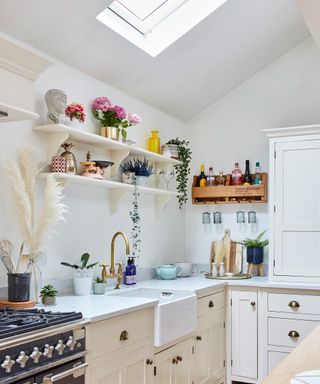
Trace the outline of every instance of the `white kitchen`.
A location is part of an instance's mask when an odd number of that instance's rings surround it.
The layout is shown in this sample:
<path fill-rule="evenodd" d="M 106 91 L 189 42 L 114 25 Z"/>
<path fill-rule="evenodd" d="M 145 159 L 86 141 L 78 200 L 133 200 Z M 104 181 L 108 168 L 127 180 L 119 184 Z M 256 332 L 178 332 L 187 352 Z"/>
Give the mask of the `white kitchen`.
<path fill-rule="evenodd" d="M 38 0 L 0 0 L 0 126 L 1 130 L 0 237 L 0 384 L 273 384 L 320 383 L 320 183 L 317 177 L 320 157 L 320 1 L 313 0 L 58 0 L 49 3 Z"/>

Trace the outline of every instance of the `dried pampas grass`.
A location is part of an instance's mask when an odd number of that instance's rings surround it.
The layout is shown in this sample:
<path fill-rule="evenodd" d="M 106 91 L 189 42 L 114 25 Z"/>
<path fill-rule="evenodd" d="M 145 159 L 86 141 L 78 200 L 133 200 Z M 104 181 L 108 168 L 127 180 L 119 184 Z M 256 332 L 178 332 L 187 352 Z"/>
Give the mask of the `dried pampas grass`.
<path fill-rule="evenodd" d="M 53 234 L 53 227 L 60 222 L 64 220 L 64 216 L 67 212 L 67 208 L 62 202 L 63 196 L 62 192 L 63 188 L 54 178 L 53 175 L 49 175 L 46 182 L 43 207 L 38 220 L 36 220 L 36 178 L 42 168 L 36 162 L 34 158 L 34 152 L 30 149 L 23 149 L 18 152 L 18 162 L 11 160 L 6 160 L 6 165 L 5 167 L 19 214 L 21 233 L 24 239 L 28 243 L 30 250 L 30 257 L 34 257 L 41 249 L 44 240 Z"/>

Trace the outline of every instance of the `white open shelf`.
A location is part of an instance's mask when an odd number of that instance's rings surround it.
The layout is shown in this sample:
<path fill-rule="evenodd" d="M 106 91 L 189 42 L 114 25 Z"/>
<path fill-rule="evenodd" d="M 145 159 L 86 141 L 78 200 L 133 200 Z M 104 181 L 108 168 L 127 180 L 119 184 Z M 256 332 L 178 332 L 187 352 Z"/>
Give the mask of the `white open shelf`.
<path fill-rule="evenodd" d="M 29 120 L 38 119 L 39 115 L 33 112 L 17 107 L 7 104 L 0 102 L 0 122 L 5 122 L 18 121 Z"/>
<path fill-rule="evenodd" d="M 123 197 L 133 190 L 134 186 L 130 184 L 126 184 L 121 182 L 91 178 L 78 175 L 69 174 L 65 173 L 41 173 L 39 177 L 44 178 L 48 177 L 48 175 L 54 175 L 55 179 L 61 182 L 65 185 L 71 183 L 90 186 L 102 188 L 110 190 L 111 212 L 114 213 L 117 211 L 120 202 Z M 178 192 L 167 190 L 148 187 L 142 186 L 138 186 L 139 193 L 146 194 L 150 194 L 155 196 L 155 207 L 157 215 L 159 215 L 166 204 L 172 197 L 176 197 L 180 194 Z"/>
<path fill-rule="evenodd" d="M 91 133 L 79 130 L 69 126 L 61 124 L 51 124 L 49 125 L 36 126 L 32 128 L 36 131 L 48 134 L 48 161 L 51 163 L 52 156 L 56 155 L 62 143 L 69 139 L 70 140 L 98 147 L 111 152 L 111 158 L 107 159 L 114 162 L 114 165 L 111 170 L 112 175 L 116 175 L 120 164 L 127 156 L 142 156 L 147 157 L 149 161 L 155 163 L 157 167 L 160 165 L 164 166 L 169 165 L 175 165 L 182 164 L 180 161 L 166 157 L 162 155 L 151 152 L 147 150 L 130 145 Z"/>

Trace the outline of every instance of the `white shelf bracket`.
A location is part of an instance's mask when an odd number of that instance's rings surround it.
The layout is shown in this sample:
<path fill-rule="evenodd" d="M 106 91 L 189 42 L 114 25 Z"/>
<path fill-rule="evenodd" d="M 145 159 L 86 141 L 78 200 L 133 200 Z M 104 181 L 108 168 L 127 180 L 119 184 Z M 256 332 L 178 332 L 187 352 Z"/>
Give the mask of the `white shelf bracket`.
<path fill-rule="evenodd" d="M 117 211 L 119 207 L 120 202 L 127 193 L 128 195 L 129 189 L 127 188 L 121 188 L 117 189 L 112 189 L 109 191 L 110 197 L 110 210 L 111 214 L 115 214 Z"/>
<path fill-rule="evenodd" d="M 155 196 L 155 204 L 156 216 L 159 217 L 165 205 L 171 200 L 172 196 L 173 195 L 162 194 L 164 195 L 159 195 Z"/>
<path fill-rule="evenodd" d="M 48 136 L 48 145 L 47 143 L 48 149 L 48 161 L 51 165 L 52 157 L 53 155 L 54 157 L 57 153 L 62 143 L 63 143 L 69 138 L 69 134 L 67 133 L 50 133 Z"/>
<path fill-rule="evenodd" d="M 114 163 L 114 165 L 115 166 L 111 167 L 111 172 L 112 176 L 116 176 L 118 171 L 119 166 L 124 159 L 130 155 L 130 151 L 128 150 L 118 150 L 116 151 L 112 151 L 111 154 L 111 159 Z"/>

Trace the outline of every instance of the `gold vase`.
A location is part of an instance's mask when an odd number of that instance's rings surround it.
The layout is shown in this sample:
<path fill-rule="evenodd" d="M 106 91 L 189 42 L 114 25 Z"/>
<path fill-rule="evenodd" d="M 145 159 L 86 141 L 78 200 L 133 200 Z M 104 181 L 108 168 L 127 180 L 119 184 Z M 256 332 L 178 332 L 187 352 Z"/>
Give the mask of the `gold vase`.
<path fill-rule="evenodd" d="M 117 127 L 106 127 L 102 126 L 101 128 L 100 126 L 100 134 L 101 136 L 109 138 L 113 140 L 119 141 L 119 137 L 120 129 Z"/>

